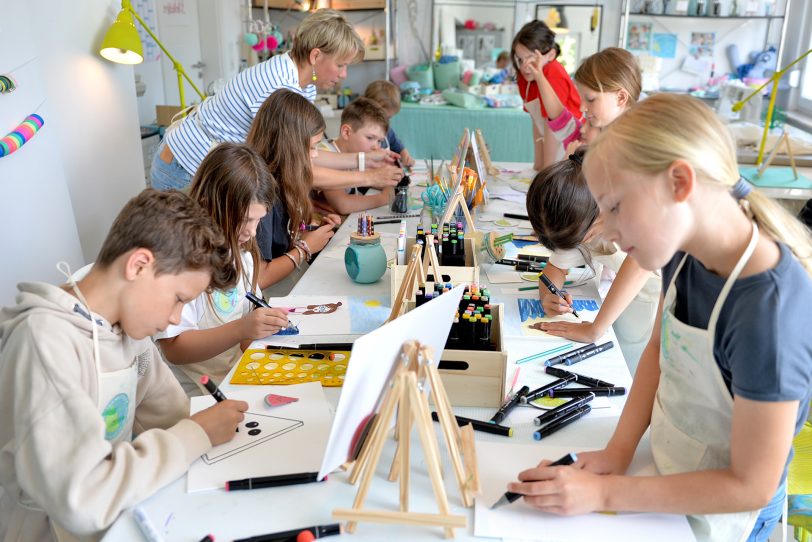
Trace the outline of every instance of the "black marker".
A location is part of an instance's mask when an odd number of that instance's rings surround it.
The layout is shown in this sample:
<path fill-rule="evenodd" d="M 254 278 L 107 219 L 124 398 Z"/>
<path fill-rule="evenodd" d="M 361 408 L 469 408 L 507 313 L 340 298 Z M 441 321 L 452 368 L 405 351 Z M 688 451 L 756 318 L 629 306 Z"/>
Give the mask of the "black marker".
<path fill-rule="evenodd" d="M 318 472 L 306 472 L 304 473 L 299 473 L 280 475 L 249 478 L 231 481 L 227 481 L 225 487 L 226 491 L 243 490 L 249 490 L 256 489 L 318 482 Z"/>
<path fill-rule="evenodd" d="M 535 399 L 551 393 L 552 391 L 567 385 L 568 384 L 575 381 L 576 378 L 574 374 L 568 376 L 554 381 L 546 385 L 540 387 L 530 392 L 519 400 L 523 403 L 528 403 Z"/>
<path fill-rule="evenodd" d="M 495 509 L 504 505 L 509 504 L 514 502 L 524 495 L 519 493 L 510 492 L 506 492 L 498 501 L 491 506 L 491 509 Z M 574 453 L 570 453 L 547 466 L 556 466 L 571 465 L 577 461 L 577 455 Z"/>
<path fill-rule="evenodd" d="M 588 394 L 576 398 L 561 405 L 545 412 L 533 420 L 535 425 L 540 426 L 556 421 L 573 411 L 592 401 L 595 397 L 595 394 L 591 393 L 586 393 Z"/>
<path fill-rule="evenodd" d="M 398 223 L 398 224 L 402 222 L 402 220 L 398 218 L 399 219 L 392 219 L 376 220 L 375 222 L 375 226 L 377 226 L 383 224 L 394 224 Z"/>
<path fill-rule="evenodd" d="M 551 423 L 549 423 L 534 433 L 533 438 L 536 440 L 540 440 L 554 433 L 584 416 L 591 411 L 591 405 L 587 404 L 575 410 Z"/>
<path fill-rule="evenodd" d="M 282 346 L 266 345 L 265 349 L 272 350 L 320 350 L 343 351 L 351 351 L 353 346 L 353 342 L 346 342 L 344 343 L 311 343 L 301 344 L 297 346 Z"/>
<path fill-rule="evenodd" d="M 576 375 L 576 383 L 593 387 L 614 387 L 614 384 L 609 382 L 579 374 L 570 372 L 556 367 L 545 367 L 545 371 L 546 373 L 559 378 L 572 374 Z"/>
<path fill-rule="evenodd" d="M 566 304 L 566 299 L 564 293 L 560 291 L 550 279 L 542 272 L 539 277 L 542 282 L 547 289 L 553 294 L 559 296 Z M 572 313 L 575 317 L 579 316 L 573 307 Z"/>
<path fill-rule="evenodd" d="M 599 396 L 616 396 L 625 395 L 626 391 L 626 387 L 619 387 L 592 387 L 576 388 L 558 389 L 550 392 L 550 397 L 576 397 L 585 395 L 590 393 Z"/>
<path fill-rule="evenodd" d="M 543 363 L 547 367 L 563 363 L 569 357 L 574 355 L 588 350 L 596 346 L 596 343 L 589 343 L 589 344 L 561 354 L 548 359 Z"/>
<path fill-rule="evenodd" d="M 210 379 L 208 375 L 202 375 L 199 380 L 200 382 L 215 399 L 218 403 L 219 402 L 226 400 L 225 396 L 216 384 Z"/>
<path fill-rule="evenodd" d="M 612 348 L 614 345 L 612 341 L 607 341 L 609 342 L 594 346 L 586 350 L 571 354 L 564 359 L 564 364 L 568 366 L 579 362 Z"/>
<path fill-rule="evenodd" d="M 299 535 L 309 531 L 313 538 L 320 538 L 342 534 L 343 528 L 339 523 L 324 525 L 314 526 L 255 536 L 234 540 L 234 542 L 295 542 Z"/>
<path fill-rule="evenodd" d="M 490 423 L 499 424 L 505 419 L 510 411 L 520 402 L 521 398 L 529 392 L 529 386 L 523 386 L 515 395 L 504 403 L 490 420 Z"/>
<path fill-rule="evenodd" d="M 513 432 L 512 428 L 484 421 L 467 418 L 460 416 L 454 416 L 459 427 L 460 426 L 471 424 L 474 430 L 504 436 L 511 437 Z M 438 413 L 432 411 L 432 421 L 439 421 Z"/>
<path fill-rule="evenodd" d="M 503 217 L 507 218 L 511 218 L 523 220 L 529 220 L 529 219 L 528 215 L 523 214 L 509 213 L 503 213 Z"/>

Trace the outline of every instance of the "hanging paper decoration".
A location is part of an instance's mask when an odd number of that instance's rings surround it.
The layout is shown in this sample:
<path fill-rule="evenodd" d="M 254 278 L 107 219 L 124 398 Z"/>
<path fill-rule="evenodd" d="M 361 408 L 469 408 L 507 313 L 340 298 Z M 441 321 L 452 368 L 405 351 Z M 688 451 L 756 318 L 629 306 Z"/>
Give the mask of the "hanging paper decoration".
<path fill-rule="evenodd" d="M 43 118 L 39 115 L 35 114 L 31 114 L 13 131 L 0 140 L 0 158 L 10 154 L 16 151 L 34 136 L 44 124 Z"/>

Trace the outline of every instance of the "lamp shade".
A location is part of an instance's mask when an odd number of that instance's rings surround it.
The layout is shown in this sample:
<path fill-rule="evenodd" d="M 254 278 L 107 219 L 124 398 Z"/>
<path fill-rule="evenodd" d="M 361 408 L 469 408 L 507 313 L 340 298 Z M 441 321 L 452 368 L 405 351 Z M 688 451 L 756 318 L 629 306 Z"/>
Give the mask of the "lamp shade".
<path fill-rule="evenodd" d="M 125 8 L 118 15 L 116 19 L 110 27 L 102 43 L 100 51 L 101 56 L 111 61 L 123 64 L 137 64 L 143 62 L 143 47 L 132 16 Z"/>

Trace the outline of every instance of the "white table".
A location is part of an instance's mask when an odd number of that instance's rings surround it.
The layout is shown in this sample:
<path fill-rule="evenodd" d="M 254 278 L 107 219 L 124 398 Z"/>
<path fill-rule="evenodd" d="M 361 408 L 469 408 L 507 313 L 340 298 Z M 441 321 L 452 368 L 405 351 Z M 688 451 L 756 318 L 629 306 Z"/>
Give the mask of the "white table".
<path fill-rule="evenodd" d="M 185 492 L 185 475 L 140 505 L 167 541 L 195 541 L 212 532 L 219 541 L 333 522 L 330 512 L 336 507 L 350 508 L 358 487 L 347 484 L 345 473 L 336 473 L 325 483 L 229 493 L 220 490 L 189 494 Z M 344 270 L 342 251 L 329 248 L 348 244 L 350 231 L 357 223 L 354 214 L 344 223 L 326 249 L 317 259 L 291 293 L 304 295 L 341 293 L 350 296 L 369 296 L 388 295 L 390 291 L 389 270 L 376 284 L 364 285 L 353 283 Z M 593 417 L 589 415 L 545 439 L 546 445 L 601 449 L 611 436 L 617 421 L 617 417 Z M 442 529 L 434 527 L 407 527 L 361 523 L 353 537 L 345 534 L 328 540 L 379 541 L 385 539 L 399 541 L 442 538 Z M 631 377 L 618 347 L 581 363 L 575 369 L 591 376 L 629 388 Z M 413 445 L 411 487 L 411 511 L 437 512 L 419 445 Z M 398 487 L 384 480 L 394 448 L 391 440 L 378 467 L 378 475 L 365 501 L 369 507 L 398 509 Z M 504 423 L 515 428 L 511 439 L 476 432 L 476 440 L 495 440 L 512 443 L 532 443 L 533 419 L 538 413 L 534 408 L 516 408 Z M 452 513 L 469 517 L 467 529 L 456 529 L 456 540 L 486 540 L 473 537 L 473 510 L 463 507 L 453 476 L 446 461 L 446 486 Z M 108 532 L 104 541 L 140 540 L 140 534 L 130 512 L 126 510 Z M 508 378 L 512 377 L 515 360 L 539 350 L 532 339 L 514 336 L 505 338 L 508 352 Z M 537 361 L 522 366 L 519 385 L 526 384 L 533 388 L 551 380 L 540 368 Z M 503 211 L 525 212 L 516 205 L 493 199 L 483 216 L 501 216 Z M 484 408 L 454 408 L 458 415 L 487 420 L 495 410 Z M 499 285 L 490 288 L 495 302 L 515 305 L 519 293 L 503 294 Z M 637 463 L 651 462 L 646 443 L 638 452 Z M 325 388 L 328 400 L 337 405 L 340 388 Z M 376 225 L 376 231 L 397 233 L 400 224 Z M 625 402 L 625 397 L 613 397 L 608 400 L 620 410 Z M 228 376 L 222 387 L 227 394 L 232 387 Z M 520 170 L 525 165 L 503 164 L 507 169 Z M 378 209 L 372 215 L 390 215 L 389 209 Z M 408 220 L 411 234 L 418 219 L 412 218 Z M 524 292 L 524 297 L 537 296 L 537 291 Z M 330 342 L 341 341 L 341 337 L 330 336 Z M 487 275 L 483 272 L 480 279 L 487 284 Z M 394 239 L 384 237 L 383 242 L 395 243 Z M 581 293 L 595 296 L 595 289 Z M 529 465 L 516 465 L 516 472 Z M 481 227 L 487 227 L 489 222 L 480 222 Z M 417 194 L 422 188 L 412 188 Z"/>

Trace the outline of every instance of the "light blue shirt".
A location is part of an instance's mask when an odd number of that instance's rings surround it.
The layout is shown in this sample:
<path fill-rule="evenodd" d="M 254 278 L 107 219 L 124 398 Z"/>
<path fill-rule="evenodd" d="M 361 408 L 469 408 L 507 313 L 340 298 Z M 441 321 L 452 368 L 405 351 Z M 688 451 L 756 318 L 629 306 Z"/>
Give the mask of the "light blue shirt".
<path fill-rule="evenodd" d="M 166 138 L 174 157 L 186 171 L 193 175 L 212 146 L 220 142 L 244 142 L 254 118 L 262 103 L 276 90 L 285 88 L 301 94 L 312 103 L 316 95 L 316 88 L 314 84 L 307 85 L 303 90 L 300 86 L 297 68 L 289 54 L 278 55 L 241 72 L 227 83 L 219 93 L 204 100 L 199 108 L 166 134 Z"/>

